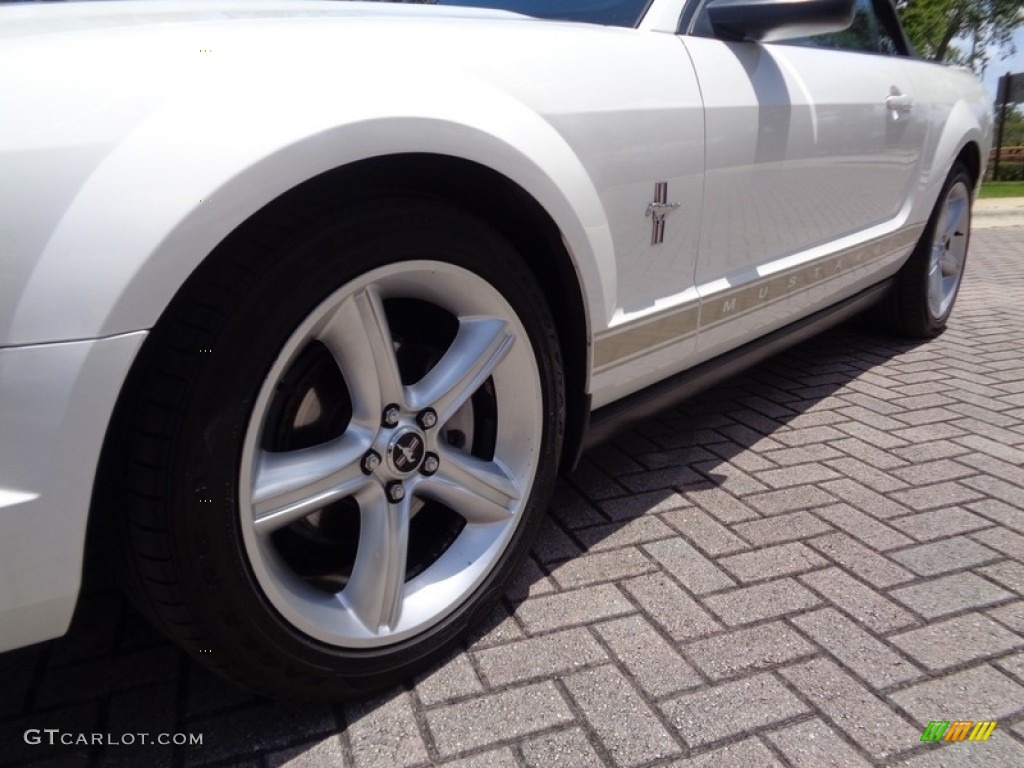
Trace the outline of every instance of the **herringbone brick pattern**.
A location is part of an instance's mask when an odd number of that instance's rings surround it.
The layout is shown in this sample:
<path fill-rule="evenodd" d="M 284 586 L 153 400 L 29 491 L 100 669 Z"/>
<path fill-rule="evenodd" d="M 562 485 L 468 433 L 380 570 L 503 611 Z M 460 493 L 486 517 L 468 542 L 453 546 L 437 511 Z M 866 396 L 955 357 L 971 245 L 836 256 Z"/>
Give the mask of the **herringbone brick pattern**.
<path fill-rule="evenodd" d="M 355 704 L 291 706 L 256 701 L 203 672 L 149 630 L 102 581 L 87 594 L 68 638 L 1 656 L 0 762 L 77 765 L 402 766 L 701 766 L 1024 766 L 1024 229 L 994 229 L 976 233 L 969 273 L 952 326 L 938 341 L 917 345 L 885 341 L 847 328 L 814 340 L 592 452 L 559 489 L 549 524 L 529 561 L 489 622 L 436 670 L 405 687 Z M 27 746 L 22 735 L 27 728 L 57 728 L 78 733 L 201 732 L 202 747 Z M 922 728 L 935 720 L 999 720 L 988 743 L 922 744 Z"/>

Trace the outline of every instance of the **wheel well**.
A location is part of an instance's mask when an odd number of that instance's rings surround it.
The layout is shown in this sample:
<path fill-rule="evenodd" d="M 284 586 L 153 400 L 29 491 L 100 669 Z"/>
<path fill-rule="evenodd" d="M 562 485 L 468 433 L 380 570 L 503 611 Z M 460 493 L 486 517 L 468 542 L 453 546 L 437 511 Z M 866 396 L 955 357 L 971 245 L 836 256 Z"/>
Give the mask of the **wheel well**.
<path fill-rule="evenodd" d="M 977 144 L 973 142 L 969 142 L 961 150 L 957 158 L 958 161 L 963 162 L 967 169 L 975 186 L 978 184 L 981 170 L 981 162 L 980 149 Z"/>
<path fill-rule="evenodd" d="M 567 423 L 562 455 L 563 467 L 570 467 L 577 459 L 590 408 L 586 392 L 587 350 L 587 324 L 579 280 L 557 226 L 544 209 L 522 188 L 504 176 L 484 166 L 458 158 L 428 154 L 398 154 L 365 160 L 327 171 L 293 188 L 262 208 L 228 236 L 223 245 L 273 221 L 285 211 L 294 211 L 308 201 L 331 199 L 344 204 L 407 195 L 446 201 L 484 220 L 509 241 L 525 261 L 541 287 L 556 323 L 564 366 Z M 220 245 L 208 259 L 216 257 Z"/>

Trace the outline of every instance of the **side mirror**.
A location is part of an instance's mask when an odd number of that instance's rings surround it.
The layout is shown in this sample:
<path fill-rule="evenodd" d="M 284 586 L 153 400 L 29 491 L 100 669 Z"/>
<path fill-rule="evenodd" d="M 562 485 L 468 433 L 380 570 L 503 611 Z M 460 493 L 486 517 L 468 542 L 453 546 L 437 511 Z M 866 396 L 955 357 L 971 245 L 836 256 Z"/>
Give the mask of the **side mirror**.
<path fill-rule="evenodd" d="M 715 35 L 724 39 L 739 41 L 768 42 L 842 31 L 850 26 L 854 19 L 857 0 L 712 0 L 704 7 L 708 21 Z"/>

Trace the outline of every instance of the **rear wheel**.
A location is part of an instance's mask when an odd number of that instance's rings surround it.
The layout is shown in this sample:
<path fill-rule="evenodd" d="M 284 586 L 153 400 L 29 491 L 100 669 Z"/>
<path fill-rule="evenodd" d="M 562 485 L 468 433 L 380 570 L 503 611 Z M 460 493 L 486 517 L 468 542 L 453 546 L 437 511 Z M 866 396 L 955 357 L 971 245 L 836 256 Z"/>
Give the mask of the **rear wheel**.
<path fill-rule="evenodd" d="M 134 494 L 128 520 L 135 584 L 158 623 L 206 664 L 259 692 L 289 696 L 333 698 L 386 685 L 407 676 L 447 647 L 488 608 L 527 548 L 552 489 L 564 418 L 560 357 L 553 324 L 539 289 L 508 244 L 484 224 L 445 205 L 409 201 L 322 218 L 284 245 L 263 244 L 259 270 L 234 300 L 204 317 L 207 340 L 197 345 L 197 361 L 183 380 L 160 364 L 195 328 L 185 300 L 151 341 L 145 358 L 151 365 L 135 425 L 161 423 L 160 431 L 135 430 L 135 441 L 150 458 L 162 441 L 161 461 L 135 468 L 135 487 L 150 487 L 157 471 L 161 494 Z"/>
<path fill-rule="evenodd" d="M 904 336 L 915 338 L 933 338 L 945 329 L 961 284 L 969 245 L 973 183 L 966 167 L 958 162 L 951 170 L 921 239 L 897 277 L 896 285 L 882 308 L 889 328 Z"/>

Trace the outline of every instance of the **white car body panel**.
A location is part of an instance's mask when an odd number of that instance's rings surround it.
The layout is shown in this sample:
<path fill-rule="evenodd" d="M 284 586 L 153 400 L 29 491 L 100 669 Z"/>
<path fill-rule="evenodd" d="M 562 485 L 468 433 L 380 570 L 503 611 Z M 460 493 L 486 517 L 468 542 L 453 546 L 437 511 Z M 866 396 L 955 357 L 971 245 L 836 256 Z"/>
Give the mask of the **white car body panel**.
<path fill-rule="evenodd" d="M 878 267 L 892 271 L 912 249 L 916 236 L 891 249 L 885 237 L 922 221 L 908 221 L 910 193 L 914 187 L 924 130 L 922 122 L 888 109 L 885 101 L 892 91 L 908 93 L 902 62 L 887 57 L 778 44 L 759 45 L 692 38 L 687 44 L 697 71 L 711 74 L 715 87 L 705 84 L 705 103 L 709 136 L 705 184 L 706 214 L 702 222 L 697 284 L 702 301 L 712 312 L 702 312 L 700 350 L 707 358 L 783 325 L 870 285 Z M 884 263 L 858 270 L 830 265 L 812 281 L 799 279 L 800 267 L 813 279 L 815 267 L 833 251 L 884 242 Z M 758 289 L 753 306 L 729 310 L 726 296 L 747 285 Z M 785 270 L 798 278 L 794 286 L 770 278 Z M 843 72 L 855 69 L 857 77 L 843 80 Z"/>
<path fill-rule="evenodd" d="M 970 70 L 954 67 L 942 67 L 942 77 L 935 77 L 937 65 L 917 60 L 904 60 L 903 66 L 909 76 L 915 96 L 913 117 L 927 126 L 917 187 L 911 200 L 912 209 L 909 218 L 915 221 L 927 219 L 950 166 L 966 144 L 973 143 L 980 147 L 983 166 L 988 157 L 994 121 L 993 109 L 988 108 L 988 93 L 979 87 L 977 79 Z M 975 94 L 975 99 L 965 98 L 965 94 Z"/>
<path fill-rule="evenodd" d="M 335 14 L 273 24 L 273 43 L 280 58 L 265 55 L 270 44 L 257 21 L 199 22 L 161 27 L 121 27 L 39 40 L 27 35 L 4 44 L 4 71 L 31 71 L 33 76 L 3 81 L 0 101 L 23 104 L 24 120 L 0 124 L 0 142 L 39 164 L 34 152 L 58 150 L 46 179 L 46 195 L 68 200 L 60 222 L 41 221 L 35 232 L 19 226 L 17 241 L 44 245 L 31 273 L 6 282 L 0 306 L 14 308 L 14 316 L 0 317 L 0 343 L 10 345 L 99 336 L 150 327 L 183 280 L 212 248 L 248 216 L 287 189 L 324 170 L 367 157 L 400 152 L 435 152 L 483 162 L 520 184 L 552 214 L 575 253 L 594 317 L 607 317 L 614 302 L 614 261 L 608 223 L 589 176 L 565 141 L 541 117 L 546 106 L 570 115 L 587 104 L 544 103 L 544 78 L 509 72 L 537 103 L 527 109 L 512 88 L 499 90 L 457 58 L 482 64 L 495 46 L 509 46 L 526 35 L 544 34 L 534 20 L 482 25 L 483 35 L 470 20 L 394 20 L 386 29 L 389 39 L 416 58 L 435 57 L 435 66 L 409 71 L 404 62 L 374 63 L 374 78 L 340 81 L 331 73 L 373 59 L 377 39 L 367 33 L 362 15 L 341 5 L 326 4 Z M 565 62 L 593 60 L 604 31 L 597 27 L 592 35 L 560 34 L 550 41 Z M 635 84 L 627 72 L 608 67 L 610 97 L 628 105 Z M 34 202 L 9 175 L 0 194 L 6 209 L 16 211 Z M 96 145 L 98 162 L 83 179 L 61 154 L 89 153 L 81 145 Z M 32 100 L 31 94 L 51 80 L 63 81 L 65 102 Z M 97 215 L 131 223 L 115 229 L 94 226 Z M 303 62 L 303 80 L 279 63 L 290 59 Z M 401 93 L 379 87 L 381 82 L 404 82 Z M 111 82 L 120 82 L 121 99 L 107 97 Z M 638 37 L 635 31 L 611 30 L 604 34 Z M 187 165 L 174 152 L 189 147 Z M 439 28 L 425 36 L 422 25 L 434 23 Z M 269 115 L 264 101 L 273 93 L 274 108 Z M 319 77 L 304 73 L 311 66 L 319 67 Z M 200 53 L 199 45 L 211 46 L 212 54 Z M 62 61 L 81 62 L 68 71 Z M 82 119 L 91 124 L 82 138 Z M 267 3 L 282 10 L 290 3 Z M 127 73 L 123 62 L 137 62 Z"/>
<path fill-rule="evenodd" d="M 62 634 L 68 627 L 79 591 L 87 514 L 99 455 L 119 390 L 111 384 L 123 381 L 147 333 L 137 332 L 111 338 L 0 349 L 0 391 L 3 397 L 0 417 L 0 649 L 12 648 Z"/>
<path fill-rule="evenodd" d="M 701 257 L 696 280 L 699 285 L 884 223 L 896 229 L 905 223 L 904 205 L 912 189 L 924 131 L 921 121 L 891 112 L 885 103 L 891 89 L 908 90 L 901 64 L 886 57 L 779 44 L 761 45 L 692 38 L 686 44 L 698 72 L 703 72 L 708 131 L 705 195 L 707 200 L 701 232 Z M 835 87 L 846 69 L 858 71 L 841 90 Z"/>
<path fill-rule="evenodd" d="M 13 119 L 0 120 L 0 405 L 0 651 L 56 636 L 66 630 L 77 595 L 93 478 L 110 415 L 135 354 L 181 285 L 218 243 L 271 200 L 319 173 L 367 158 L 400 153 L 435 153 L 477 162 L 515 182 L 545 209 L 561 233 L 585 298 L 588 390 L 595 409 L 868 286 L 898 269 L 930 213 L 953 158 L 970 141 L 987 157 L 991 124 L 983 90 L 966 75 L 914 61 L 857 55 L 879 71 L 857 96 L 884 104 L 887 66 L 901 67 L 916 103 L 906 130 L 922 135 L 923 159 L 862 152 L 855 173 L 888 175 L 892 195 L 853 212 L 816 150 L 856 146 L 857 131 L 830 124 L 829 85 L 846 74 L 821 52 L 775 46 L 777 97 L 792 96 L 791 133 L 766 164 L 763 152 L 771 124 L 732 119 L 730 111 L 759 103 L 744 68 L 759 47 L 675 35 L 685 0 L 654 0 L 637 29 L 540 21 L 498 11 L 433 6 L 335 3 L 312 0 L 159 1 L 0 7 L 0 103 Z M 872 259 L 845 264 L 828 283 L 804 283 L 735 319 L 721 317 L 720 297 L 832 261 L 838 251 Z M 772 210 L 755 203 L 778 187 L 822 203 L 821 216 L 807 217 L 781 199 L 776 216 L 798 213 L 773 240 L 758 236 Z M 667 216 L 665 242 L 651 244 L 652 220 L 644 214 L 658 182 L 668 182 L 668 200 L 681 206 Z M 813 80 L 802 80 L 795 66 L 820 58 Z"/>

